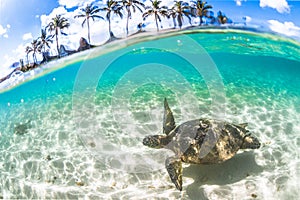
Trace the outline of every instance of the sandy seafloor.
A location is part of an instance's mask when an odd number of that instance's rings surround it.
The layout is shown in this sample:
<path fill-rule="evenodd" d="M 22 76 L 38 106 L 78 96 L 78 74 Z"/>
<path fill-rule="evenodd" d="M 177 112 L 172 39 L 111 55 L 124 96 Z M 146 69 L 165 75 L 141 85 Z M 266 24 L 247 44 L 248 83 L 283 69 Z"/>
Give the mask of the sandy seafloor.
<path fill-rule="evenodd" d="M 295 41 L 272 35 L 229 30 L 211 30 L 210 34 L 205 32 L 156 40 L 152 37 L 142 44 L 130 41 L 140 39 L 129 39 L 122 43 L 108 45 L 105 50 L 114 52 L 103 55 L 104 47 L 67 58 L 45 67 L 44 73 L 32 80 L 0 94 L 0 197 L 6 199 L 174 199 L 297 199 L 300 191 L 300 86 L 300 76 L 299 44 Z M 262 145 L 261 149 L 241 151 L 232 159 L 218 165 L 192 165 L 184 164 L 183 175 L 183 192 L 177 191 L 170 180 L 164 165 L 165 160 L 173 152 L 148 148 L 142 145 L 142 140 L 146 135 L 160 134 L 162 130 L 163 100 L 164 96 L 168 98 L 170 106 L 173 110 L 177 124 L 193 119 L 208 117 L 218 118 L 234 123 L 248 123 L 248 129 L 261 140 Z M 124 51 L 117 50 L 119 45 L 128 46 Z M 212 67 L 207 74 L 201 70 L 208 70 L 207 66 Z M 193 56 L 185 57 L 184 52 Z M 193 59 L 187 61 L 181 58 Z"/>

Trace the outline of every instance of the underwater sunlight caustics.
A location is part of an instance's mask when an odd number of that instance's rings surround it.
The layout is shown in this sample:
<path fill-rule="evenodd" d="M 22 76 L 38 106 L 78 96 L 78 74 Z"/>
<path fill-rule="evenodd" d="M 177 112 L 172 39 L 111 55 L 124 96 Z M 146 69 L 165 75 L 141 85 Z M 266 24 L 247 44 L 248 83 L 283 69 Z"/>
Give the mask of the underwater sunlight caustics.
<path fill-rule="evenodd" d="M 3 86 L 0 92 L 0 198 L 9 199 L 76 199 L 80 198 L 95 199 L 297 199 L 300 191 L 300 134 L 300 44 L 294 40 L 267 33 L 233 29 L 192 29 L 180 31 L 160 33 L 155 35 L 144 32 L 128 39 L 120 40 L 51 62 L 41 68 L 35 69 L 28 74 L 24 73 L 25 81 Z"/>
<path fill-rule="evenodd" d="M 221 163 L 233 157 L 239 149 L 258 149 L 261 145 L 257 138 L 252 136 L 246 128 L 247 124 L 242 124 L 236 125 L 221 121 L 209 119 L 201 119 L 188 121 L 176 127 L 173 115 L 165 98 L 164 103 L 163 129 L 165 135 L 151 135 L 143 139 L 143 144 L 152 148 L 164 148 L 172 150 L 177 155 L 166 159 L 165 163 L 166 167 L 172 181 L 178 190 L 182 191 L 182 166 L 181 161 L 194 164 L 210 164 Z"/>

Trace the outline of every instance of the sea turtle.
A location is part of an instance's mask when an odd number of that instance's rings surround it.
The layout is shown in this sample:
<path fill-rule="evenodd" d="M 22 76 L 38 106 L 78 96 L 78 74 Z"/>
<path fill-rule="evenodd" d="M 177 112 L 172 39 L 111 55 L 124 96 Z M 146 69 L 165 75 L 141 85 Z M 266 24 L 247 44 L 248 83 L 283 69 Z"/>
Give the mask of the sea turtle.
<path fill-rule="evenodd" d="M 165 97 L 164 104 L 163 131 L 165 135 L 152 135 L 148 136 L 143 139 L 143 144 L 152 148 L 164 148 L 172 150 L 176 155 L 166 159 L 165 166 L 172 181 L 178 190 L 182 191 L 182 162 L 196 164 L 214 164 L 223 162 L 233 157 L 239 149 L 256 149 L 260 147 L 260 143 L 258 139 L 250 134 L 248 130 L 246 130 L 247 123 L 237 125 L 223 121 L 214 119 L 209 119 L 205 118 L 188 121 L 176 127 L 173 115 Z"/>

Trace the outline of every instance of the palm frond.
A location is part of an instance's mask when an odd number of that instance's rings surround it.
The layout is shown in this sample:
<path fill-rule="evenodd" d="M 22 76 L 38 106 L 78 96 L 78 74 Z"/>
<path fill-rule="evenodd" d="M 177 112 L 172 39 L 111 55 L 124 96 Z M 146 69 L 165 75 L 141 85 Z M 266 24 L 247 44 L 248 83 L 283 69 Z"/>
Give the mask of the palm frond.
<path fill-rule="evenodd" d="M 83 24 L 81 24 L 83 28 L 85 23 L 86 23 L 87 19 L 85 18 L 82 23 Z"/>
<path fill-rule="evenodd" d="M 91 17 L 94 22 L 95 19 L 93 18 L 96 18 L 104 20 L 104 18 L 102 16 L 94 15 L 92 16 Z"/>
<path fill-rule="evenodd" d="M 75 15 L 74 18 L 86 17 L 86 15 L 82 14 L 78 14 L 80 15 Z"/>
<path fill-rule="evenodd" d="M 61 31 L 61 34 L 65 36 L 69 35 Z"/>

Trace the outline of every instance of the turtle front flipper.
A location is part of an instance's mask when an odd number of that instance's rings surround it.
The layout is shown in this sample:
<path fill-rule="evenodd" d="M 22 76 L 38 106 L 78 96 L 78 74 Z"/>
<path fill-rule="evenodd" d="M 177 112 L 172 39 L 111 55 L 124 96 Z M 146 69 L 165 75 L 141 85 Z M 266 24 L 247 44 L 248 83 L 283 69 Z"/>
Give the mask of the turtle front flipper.
<path fill-rule="evenodd" d="M 176 127 L 175 122 L 172 111 L 171 110 L 169 106 L 166 97 L 164 100 L 164 108 L 163 125 L 163 132 L 167 135 Z"/>
<path fill-rule="evenodd" d="M 165 166 L 167 170 L 172 181 L 175 185 L 178 190 L 182 191 L 182 163 L 180 159 L 176 157 L 170 157 L 166 159 Z"/>

